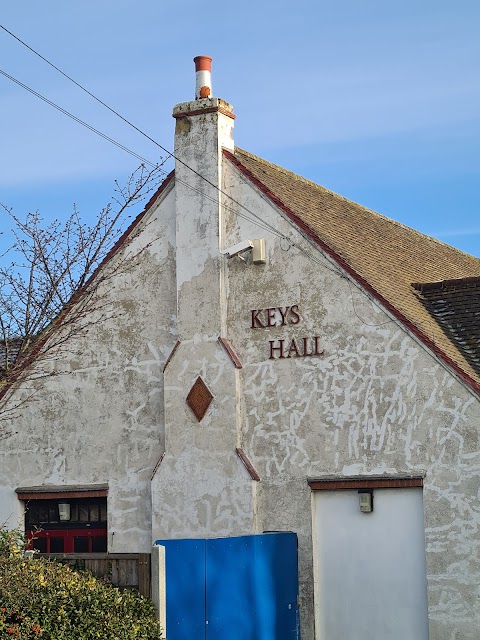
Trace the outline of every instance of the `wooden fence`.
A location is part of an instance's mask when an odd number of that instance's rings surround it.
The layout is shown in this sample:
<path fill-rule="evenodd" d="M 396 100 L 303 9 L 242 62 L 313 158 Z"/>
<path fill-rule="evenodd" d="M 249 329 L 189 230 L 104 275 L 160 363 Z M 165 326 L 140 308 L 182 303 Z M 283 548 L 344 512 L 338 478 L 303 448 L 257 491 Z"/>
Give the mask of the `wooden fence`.
<path fill-rule="evenodd" d="M 121 588 L 130 588 L 138 590 L 141 595 L 151 598 L 151 554 L 113 554 L 91 553 L 75 553 L 73 554 L 38 554 L 39 557 L 55 560 L 68 565 L 73 569 L 85 570 L 91 572 L 95 577 L 104 579 Z"/>

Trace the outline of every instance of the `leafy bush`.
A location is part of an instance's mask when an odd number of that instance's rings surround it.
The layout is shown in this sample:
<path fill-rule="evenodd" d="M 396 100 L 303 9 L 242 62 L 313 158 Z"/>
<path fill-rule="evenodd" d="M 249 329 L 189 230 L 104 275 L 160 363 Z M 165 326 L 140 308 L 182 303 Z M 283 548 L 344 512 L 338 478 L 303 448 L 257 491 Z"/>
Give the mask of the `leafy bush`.
<path fill-rule="evenodd" d="M 135 592 L 120 590 L 95 578 L 88 573 L 75 571 L 66 566 L 40 558 L 36 559 L 24 559 L 22 535 L 2 530 L 0 534 L 0 638 L 11 638 L 21 640 L 31 640 L 37 638 L 44 640 L 159 640 L 161 627 L 155 617 L 152 603 Z"/>

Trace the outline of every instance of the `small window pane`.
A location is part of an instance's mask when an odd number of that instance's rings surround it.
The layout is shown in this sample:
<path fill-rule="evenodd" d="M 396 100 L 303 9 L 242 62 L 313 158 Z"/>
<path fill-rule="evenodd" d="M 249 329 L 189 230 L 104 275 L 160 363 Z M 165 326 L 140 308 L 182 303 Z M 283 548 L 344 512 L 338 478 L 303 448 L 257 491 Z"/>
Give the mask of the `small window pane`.
<path fill-rule="evenodd" d="M 94 536 L 96 537 L 92 537 L 92 552 L 97 553 L 106 553 L 107 551 L 107 540 L 105 535 L 105 537 L 101 536 Z"/>
<path fill-rule="evenodd" d="M 47 539 L 45 538 L 38 538 L 33 541 L 33 548 L 41 553 L 47 553 Z"/>
<path fill-rule="evenodd" d="M 107 521 L 107 509 L 106 504 L 102 504 L 101 506 L 100 504 L 100 521 L 105 522 Z"/>
<path fill-rule="evenodd" d="M 74 539 L 74 552 L 77 553 L 87 553 L 88 551 L 88 537 L 86 536 L 75 536 Z"/>
<path fill-rule="evenodd" d="M 90 508 L 90 521 L 95 522 L 99 521 L 99 505 L 91 505 Z"/>
<path fill-rule="evenodd" d="M 78 505 L 71 504 L 71 515 L 70 520 L 74 522 L 77 522 L 78 520 Z"/>
<path fill-rule="evenodd" d="M 42 523 L 47 523 L 48 521 L 48 507 L 41 506 L 40 508 L 39 506 L 39 522 Z"/>
<path fill-rule="evenodd" d="M 88 522 L 89 516 L 89 511 L 88 506 L 84 505 L 80 505 L 79 508 L 79 521 L 82 522 Z"/>
<path fill-rule="evenodd" d="M 30 506 L 32 507 L 28 507 L 26 512 L 27 518 L 27 522 L 31 523 L 32 524 L 36 524 L 39 522 L 38 517 L 38 508 L 35 506 Z"/>
<path fill-rule="evenodd" d="M 50 540 L 50 553 L 63 553 L 64 551 L 64 538 L 62 537 L 51 537 Z"/>
<path fill-rule="evenodd" d="M 50 523 L 54 523 L 58 522 L 59 517 L 58 516 L 58 507 L 54 506 L 50 506 L 49 509 L 49 521 Z"/>

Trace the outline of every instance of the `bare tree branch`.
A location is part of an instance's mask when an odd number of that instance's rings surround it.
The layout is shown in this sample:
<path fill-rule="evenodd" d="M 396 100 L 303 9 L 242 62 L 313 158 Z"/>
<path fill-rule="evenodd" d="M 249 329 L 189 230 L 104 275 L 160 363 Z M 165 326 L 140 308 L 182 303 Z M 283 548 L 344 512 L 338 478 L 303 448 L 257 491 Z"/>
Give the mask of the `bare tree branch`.
<path fill-rule="evenodd" d="M 75 205 L 71 214 L 64 222 L 56 220 L 45 225 L 38 212 L 28 213 L 23 221 L 15 215 L 11 209 L 0 203 L 0 207 L 13 226 L 13 243 L 0 257 L 0 421 L 11 418 L 24 404 L 32 399 L 38 380 L 58 374 L 51 363 L 67 349 L 71 348 L 73 337 L 85 334 L 92 326 L 103 321 L 112 314 L 111 303 L 102 292 L 109 280 L 132 268 L 146 247 L 131 255 L 124 251 L 121 259 L 105 268 L 98 269 L 124 230 L 132 208 L 145 200 L 158 185 L 162 171 L 161 164 L 150 171 L 142 164 L 121 187 L 116 180 L 113 201 L 102 209 L 93 225 L 84 224 Z M 36 381 L 31 389 L 26 384 L 29 380 Z M 21 385 L 22 394 L 15 393 Z M 0 438 L 5 436 L 0 427 Z"/>

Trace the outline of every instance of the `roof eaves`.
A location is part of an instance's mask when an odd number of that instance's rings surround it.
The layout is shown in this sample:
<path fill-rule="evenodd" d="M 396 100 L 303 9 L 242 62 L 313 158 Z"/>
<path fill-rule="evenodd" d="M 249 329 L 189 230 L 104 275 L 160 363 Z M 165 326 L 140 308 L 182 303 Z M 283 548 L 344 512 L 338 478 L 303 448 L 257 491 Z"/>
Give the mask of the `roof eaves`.
<path fill-rule="evenodd" d="M 158 198 L 168 187 L 174 178 L 174 171 L 172 170 L 167 176 L 149 200 L 142 211 L 136 217 L 125 231 L 115 243 L 95 270 L 82 288 L 82 289 L 77 292 L 75 302 L 79 299 L 80 295 L 85 291 L 101 270 L 123 247 L 134 230 L 150 210 Z"/>

